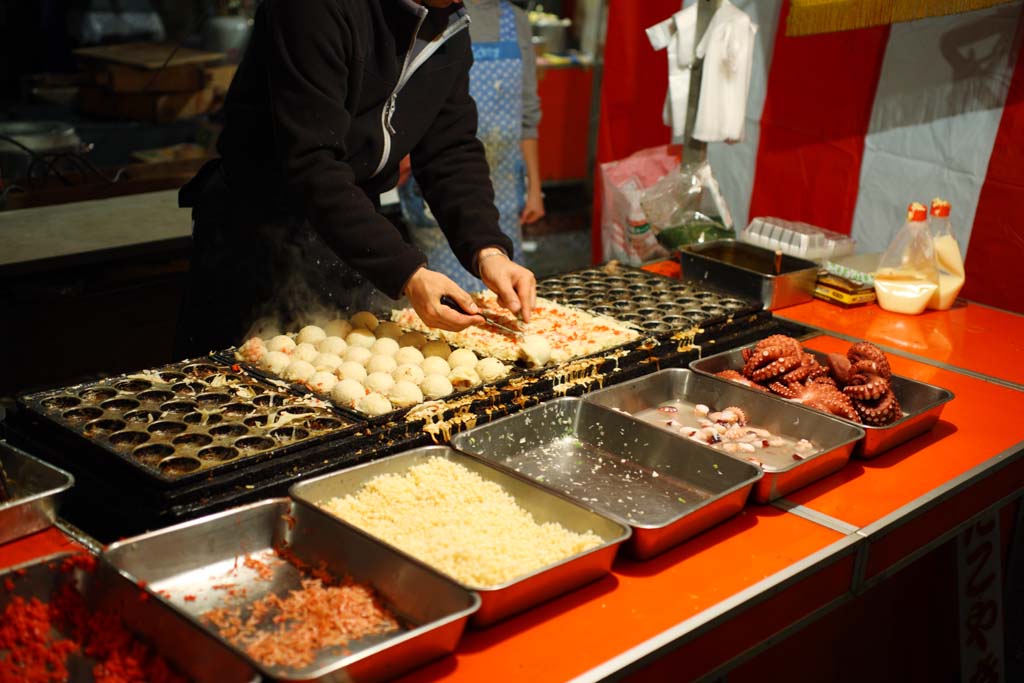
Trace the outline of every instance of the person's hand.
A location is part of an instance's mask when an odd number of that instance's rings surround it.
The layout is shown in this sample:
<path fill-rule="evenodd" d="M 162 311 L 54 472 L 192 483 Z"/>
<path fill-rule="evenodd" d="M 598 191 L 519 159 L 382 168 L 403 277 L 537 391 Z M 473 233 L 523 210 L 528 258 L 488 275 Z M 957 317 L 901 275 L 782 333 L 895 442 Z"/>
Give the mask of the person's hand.
<path fill-rule="evenodd" d="M 515 263 L 501 250 L 493 247 L 489 247 L 481 250 L 478 256 L 478 266 L 481 279 L 487 287 L 498 295 L 499 303 L 512 312 L 520 315 L 524 322 L 529 322 L 536 300 L 536 279 L 531 271 Z"/>
<path fill-rule="evenodd" d="M 463 290 L 453 281 L 441 273 L 420 267 L 409 280 L 404 291 L 414 309 L 424 323 L 430 327 L 451 331 L 459 331 L 470 326 L 484 324 L 484 320 L 478 315 L 464 315 L 452 308 L 441 304 L 440 300 L 443 295 L 449 295 L 468 312 L 475 314 L 479 312 L 479 308 L 468 293 Z"/>
<path fill-rule="evenodd" d="M 531 224 L 545 216 L 544 195 L 538 187 L 537 189 L 530 189 L 527 194 L 524 208 L 521 214 L 520 221 L 523 224 Z"/>

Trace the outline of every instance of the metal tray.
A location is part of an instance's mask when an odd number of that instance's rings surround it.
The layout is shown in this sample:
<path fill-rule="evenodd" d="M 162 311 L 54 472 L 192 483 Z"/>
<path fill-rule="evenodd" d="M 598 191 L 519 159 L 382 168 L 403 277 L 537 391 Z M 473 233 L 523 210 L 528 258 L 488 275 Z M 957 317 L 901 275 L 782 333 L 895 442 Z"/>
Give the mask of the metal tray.
<path fill-rule="evenodd" d="M 603 544 L 504 584 L 490 587 L 465 586 L 479 594 L 482 601 L 480 609 L 473 617 L 473 623 L 478 626 L 487 625 L 608 574 L 619 545 L 630 536 L 629 528 L 561 495 L 552 493 L 524 478 L 443 446 L 431 446 L 413 450 L 295 485 L 290 492 L 293 498 L 313 506 L 337 497 L 356 493 L 368 481 L 381 474 L 406 472 L 410 467 L 423 463 L 433 457 L 441 457 L 461 465 L 498 484 L 516 499 L 518 505 L 532 514 L 537 523 L 555 522 L 574 532 L 592 531 L 604 540 Z"/>
<path fill-rule="evenodd" d="M 11 499 L 0 503 L 0 545 L 21 537 L 34 533 L 52 525 L 56 518 L 62 493 L 74 486 L 74 477 L 67 472 L 46 463 L 0 440 L 0 466 L 6 472 Z"/>
<path fill-rule="evenodd" d="M 647 559 L 740 511 L 755 483 L 764 475 L 760 468 L 748 462 L 738 460 L 624 415 L 578 399 L 558 399 L 454 437 L 453 447 L 509 469 L 629 524 L 634 533 L 628 547 L 634 558 Z"/>
<path fill-rule="evenodd" d="M 766 472 L 753 489 L 754 501 L 762 503 L 770 502 L 842 468 L 848 461 L 855 446 L 865 435 L 862 429 L 849 423 L 821 413 L 801 409 L 797 406 L 773 400 L 769 396 L 723 379 L 696 374 L 690 370 L 677 368 L 665 370 L 584 396 L 586 402 L 622 411 L 631 415 L 657 407 L 673 399 L 709 406 L 716 411 L 733 405 L 743 409 L 747 416 L 749 426 L 766 429 L 774 434 L 795 439 L 806 438 L 816 446 L 817 452 L 801 459 L 790 457 L 768 459 L 760 450 L 748 455 L 734 454 L 741 459 L 752 459 Z M 676 435 L 679 431 L 667 426 L 657 425 Z M 707 449 L 713 446 L 696 442 Z"/>
<path fill-rule="evenodd" d="M 127 629 L 191 680 L 236 683 L 259 681 L 260 677 L 249 665 L 158 600 L 140 599 L 146 597 L 137 585 L 100 561 L 92 572 L 79 569 L 66 571 L 61 564 L 74 553 L 58 553 L 11 568 L 0 574 L 0 614 L 4 611 L 13 597 L 34 598 L 49 604 L 59 589 L 71 583 L 76 587 L 90 610 L 102 610 L 118 614 Z M 77 653 L 67 657 L 71 683 L 91 682 L 93 661 Z"/>
<path fill-rule="evenodd" d="M 179 483 L 205 478 L 214 470 L 220 471 L 267 458 L 280 456 L 329 437 L 339 437 L 360 427 L 326 406 L 312 403 L 234 371 L 231 365 L 209 358 L 178 362 L 155 370 L 118 376 L 100 381 L 25 395 L 18 400 L 30 411 L 113 454 L 132 467 L 159 481 Z M 267 426 L 284 419 L 289 421 L 277 426 Z"/>
<path fill-rule="evenodd" d="M 862 428 L 865 434 L 854 450 L 854 455 L 863 458 L 872 458 L 906 441 L 930 430 L 938 420 L 946 403 L 954 398 L 954 393 L 946 389 L 893 374 L 891 381 L 892 387 L 904 413 L 904 418 L 885 426 L 864 425 L 833 416 L 836 420 Z M 714 375 L 726 369 L 741 370 L 744 365 L 741 348 L 695 360 L 689 364 L 692 370 L 707 375 Z M 765 395 L 773 400 L 792 405 L 802 410 L 819 412 L 774 395 Z M 813 353 L 823 364 L 827 358 L 826 353 L 804 348 L 809 353 Z"/>
<path fill-rule="evenodd" d="M 734 240 L 718 240 L 705 243 L 688 245 L 679 252 L 683 280 L 708 283 L 741 296 L 761 300 L 767 309 L 773 310 L 812 300 L 819 267 L 816 263 Z"/>
<path fill-rule="evenodd" d="M 311 506 L 286 499 L 272 499 L 216 514 L 110 545 L 103 557 L 131 581 L 145 581 L 154 600 L 168 605 L 273 680 L 317 681 L 378 680 L 392 677 L 454 650 L 470 614 L 479 607 L 479 598 L 443 576 L 337 521 Z M 335 577 L 350 576 L 357 581 L 370 583 L 404 626 L 395 634 L 368 637 L 348 643 L 345 649 L 325 648 L 313 663 L 301 669 L 265 666 L 249 658 L 241 649 L 221 639 L 215 628 L 203 621 L 201 615 L 216 607 L 240 606 L 274 592 L 279 595 L 298 587 L 301 574 L 295 564 L 277 561 L 275 549 L 284 546 L 304 563 L 322 567 Z M 238 557 L 247 555 L 272 567 L 272 575 L 262 579 L 259 573 L 244 566 Z"/>

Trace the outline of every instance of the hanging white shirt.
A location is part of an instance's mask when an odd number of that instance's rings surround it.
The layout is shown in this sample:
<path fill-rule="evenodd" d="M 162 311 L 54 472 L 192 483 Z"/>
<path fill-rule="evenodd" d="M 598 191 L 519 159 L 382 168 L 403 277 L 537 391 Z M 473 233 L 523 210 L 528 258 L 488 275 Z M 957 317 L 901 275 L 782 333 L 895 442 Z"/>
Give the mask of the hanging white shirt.
<path fill-rule="evenodd" d="M 667 49 L 668 63 L 669 85 L 663 109 L 663 122 L 672 129 L 672 142 L 682 142 L 685 136 L 686 113 L 688 101 L 693 60 L 696 25 L 696 5 L 691 5 L 662 22 L 645 29 L 653 49 L 658 50 Z"/>
<path fill-rule="evenodd" d="M 745 123 L 745 111 L 751 76 L 755 38 L 757 27 L 747 15 L 726 0 L 715 13 L 706 32 L 696 47 L 696 57 L 704 59 L 699 103 L 692 137 L 706 142 L 742 140 Z"/>

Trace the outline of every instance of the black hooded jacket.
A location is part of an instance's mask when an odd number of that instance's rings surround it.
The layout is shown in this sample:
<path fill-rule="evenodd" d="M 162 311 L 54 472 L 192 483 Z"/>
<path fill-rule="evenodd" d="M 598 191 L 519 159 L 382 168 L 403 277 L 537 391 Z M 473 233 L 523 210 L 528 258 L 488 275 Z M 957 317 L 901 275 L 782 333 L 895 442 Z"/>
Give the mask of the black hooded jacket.
<path fill-rule="evenodd" d="M 224 110 L 225 126 L 218 144 L 224 177 L 236 208 L 259 215 L 285 215 L 306 220 L 341 258 L 386 293 L 396 298 L 412 273 L 427 260 L 421 252 L 403 240 L 398 230 L 375 210 L 378 196 L 396 185 L 400 159 L 411 153 L 413 171 L 433 212 L 462 264 L 474 273 L 474 256 L 480 248 L 497 244 L 511 254 L 512 244 L 500 231 L 484 149 L 476 136 L 477 112 L 468 87 L 472 56 L 465 12 L 458 6 L 427 10 L 411 0 L 266 0 L 257 12 L 250 44 L 229 90 Z M 195 206 L 194 187 L 182 191 L 181 205 Z"/>

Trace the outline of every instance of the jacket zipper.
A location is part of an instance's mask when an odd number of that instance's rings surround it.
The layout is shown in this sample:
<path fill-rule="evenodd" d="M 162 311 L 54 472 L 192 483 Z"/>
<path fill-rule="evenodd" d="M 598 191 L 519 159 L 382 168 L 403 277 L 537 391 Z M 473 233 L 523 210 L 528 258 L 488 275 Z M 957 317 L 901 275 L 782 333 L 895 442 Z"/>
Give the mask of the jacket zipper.
<path fill-rule="evenodd" d="M 381 159 L 377 168 L 370 177 L 375 177 L 383 171 L 390 157 L 392 144 L 391 138 L 396 132 L 392 125 L 392 118 L 396 109 L 398 95 L 414 73 L 448 40 L 454 35 L 468 26 L 470 22 L 468 16 L 462 16 L 454 23 L 445 29 L 440 38 L 430 42 L 414 59 L 410 60 L 420 29 L 427 13 L 424 9 L 419 15 L 419 19 L 403 63 L 403 67 L 398 82 L 382 108 L 381 119 L 381 126 L 383 138 L 383 147 Z"/>

